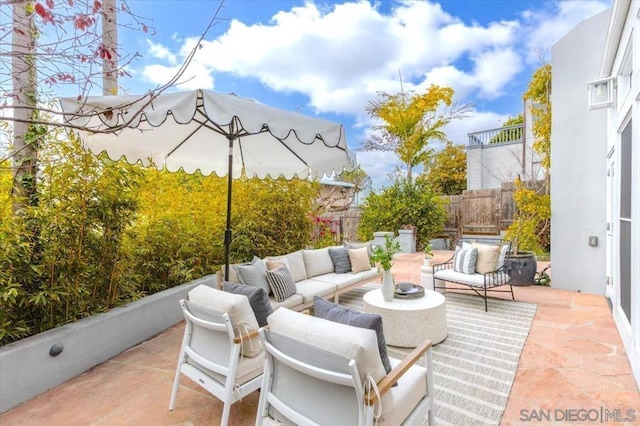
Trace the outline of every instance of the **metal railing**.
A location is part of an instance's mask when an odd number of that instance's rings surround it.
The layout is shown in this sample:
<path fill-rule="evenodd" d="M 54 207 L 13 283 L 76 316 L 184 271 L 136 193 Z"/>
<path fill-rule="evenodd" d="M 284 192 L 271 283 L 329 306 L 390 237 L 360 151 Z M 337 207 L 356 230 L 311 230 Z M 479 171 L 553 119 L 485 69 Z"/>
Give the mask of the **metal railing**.
<path fill-rule="evenodd" d="M 494 144 L 506 142 L 523 142 L 524 124 L 515 124 L 517 125 L 508 126 L 472 133 L 468 133 L 469 142 L 469 146 L 473 146 Z"/>

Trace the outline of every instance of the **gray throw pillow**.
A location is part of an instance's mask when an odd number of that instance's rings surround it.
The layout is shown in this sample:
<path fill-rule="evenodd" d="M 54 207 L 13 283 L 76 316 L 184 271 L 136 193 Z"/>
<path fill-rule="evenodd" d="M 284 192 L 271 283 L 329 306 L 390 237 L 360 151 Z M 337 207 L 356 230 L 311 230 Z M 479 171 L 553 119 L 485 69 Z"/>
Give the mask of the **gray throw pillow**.
<path fill-rule="evenodd" d="M 288 268 L 284 265 L 271 270 L 266 271 L 268 283 L 273 293 L 274 297 L 277 302 L 282 302 L 290 296 L 296 293 L 297 289 L 294 281 Z"/>
<path fill-rule="evenodd" d="M 266 276 L 266 267 L 264 262 L 259 258 L 254 256 L 253 260 L 248 264 L 232 265 L 232 267 L 235 271 L 241 283 L 252 286 L 263 288 L 269 295 L 270 289 Z"/>
<path fill-rule="evenodd" d="M 267 325 L 267 317 L 274 312 L 267 293 L 263 288 L 242 284 L 227 282 L 225 281 L 223 285 L 223 291 L 231 293 L 245 295 L 249 300 L 249 302 L 258 323 L 261 327 Z"/>
<path fill-rule="evenodd" d="M 332 262 L 334 266 L 334 272 L 339 274 L 344 273 L 350 272 L 352 268 L 347 247 L 342 247 L 336 248 L 330 247 L 329 252 Z"/>
<path fill-rule="evenodd" d="M 363 313 L 352 310 L 343 306 L 332 303 L 318 296 L 314 296 L 314 316 L 335 322 L 352 326 L 374 330 L 376 333 L 378 341 L 378 346 L 381 360 L 386 372 L 389 373 L 392 368 L 388 357 L 386 341 L 383 332 L 383 327 L 381 315 Z"/>

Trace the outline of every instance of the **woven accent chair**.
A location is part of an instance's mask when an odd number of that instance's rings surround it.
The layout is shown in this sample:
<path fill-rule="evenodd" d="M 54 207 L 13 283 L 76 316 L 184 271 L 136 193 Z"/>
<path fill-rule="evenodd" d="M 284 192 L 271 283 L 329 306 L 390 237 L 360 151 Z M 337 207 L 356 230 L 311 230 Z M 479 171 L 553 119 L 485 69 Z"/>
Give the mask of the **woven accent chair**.
<path fill-rule="evenodd" d="M 186 320 L 186 324 L 172 391 L 169 409 L 174 410 L 180 382 L 180 375 L 183 374 L 208 391 L 224 403 L 221 425 L 227 426 L 231 405 L 252 392 L 260 388 L 264 361 L 264 351 L 253 358 L 241 356 L 242 341 L 256 336 L 257 331 L 240 337 L 236 337 L 228 314 L 219 312 L 205 306 L 184 300 L 179 301 Z"/>

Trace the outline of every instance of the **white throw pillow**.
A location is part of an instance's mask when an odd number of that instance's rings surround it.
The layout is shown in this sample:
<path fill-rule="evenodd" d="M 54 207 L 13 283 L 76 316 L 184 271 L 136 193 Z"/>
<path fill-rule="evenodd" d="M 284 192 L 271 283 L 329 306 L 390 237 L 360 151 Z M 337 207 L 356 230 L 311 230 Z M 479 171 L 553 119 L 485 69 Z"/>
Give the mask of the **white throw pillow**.
<path fill-rule="evenodd" d="M 311 278 L 315 276 L 326 274 L 334 272 L 334 267 L 328 248 L 322 248 L 324 249 L 306 250 L 302 250 L 302 253 L 306 271 L 307 278 Z"/>
<path fill-rule="evenodd" d="M 471 274 L 475 273 L 475 266 L 477 258 L 478 248 L 469 248 L 465 249 L 458 247 L 456 247 L 455 255 L 453 263 L 453 271 L 460 272 L 466 274 Z"/>
<path fill-rule="evenodd" d="M 366 376 L 370 374 L 377 384 L 386 374 L 379 352 L 377 336 L 374 330 L 356 327 L 335 322 L 292 311 L 281 307 L 267 318 L 268 323 L 271 330 L 308 344 L 347 358 L 356 360 L 361 380 L 365 380 Z"/>
<path fill-rule="evenodd" d="M 369 256 L 368 251 L 366 247 L 362 247 L 355 249 L 348 249 L 348 253 L 352 268 L 352 272 L 354 273 L 371 270 L 371 262 Z"/>
<path fill-rule="evenodd" d="M 497 245 L 491 245 L 474 242 L 471 246 L 478 249 L 475 271 L 482 274 L 494 271 L 500 254 L 501 246 Z"/>
<path fill-rule="evenodd" d="M 250 332 L 259 328 L 257 320 L 251 307 L 247 296 L 222 291 L 203 285 L 199 285 L 188 292 L 188 300 L 195 303 L 208 307 L 222 313 L 228 313 L 236 336 Z M 251 339 L 243 341 L 242 354 L 252 358 L 260 354 L 262 348 L 261 339 L 257 336 Z"/>

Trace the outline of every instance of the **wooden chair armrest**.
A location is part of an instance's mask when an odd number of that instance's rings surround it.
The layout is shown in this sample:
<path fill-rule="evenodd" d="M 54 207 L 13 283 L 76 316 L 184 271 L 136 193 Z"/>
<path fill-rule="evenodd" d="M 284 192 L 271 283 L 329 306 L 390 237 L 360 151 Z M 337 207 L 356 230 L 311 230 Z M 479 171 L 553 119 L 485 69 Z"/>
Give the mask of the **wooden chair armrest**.
<path fill-rule="evenodd" d="M 392 385 L 397 382 L 404 373 L 419 360 L 424 353 L 432 347 L 431 341 L 426 340 L 402 360 L 402 362 L 392 369 L 377 385 L 381 396 L 391 389 Z M 368 396 L 365 395 L 365 403 L 370 406 L 375 405 L 378 401 L 378 396 L 374 393 Z"/>
<path fill-rule="evenodd" d="M 234 338 L 234 343 L 237 344 L 241 343 L 241 342 L 258 336 L 258 330 L 253 330 L 247 334 L 243 334 Z"/>

